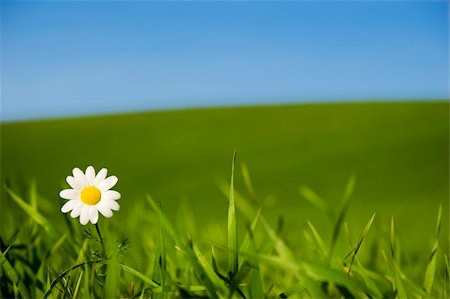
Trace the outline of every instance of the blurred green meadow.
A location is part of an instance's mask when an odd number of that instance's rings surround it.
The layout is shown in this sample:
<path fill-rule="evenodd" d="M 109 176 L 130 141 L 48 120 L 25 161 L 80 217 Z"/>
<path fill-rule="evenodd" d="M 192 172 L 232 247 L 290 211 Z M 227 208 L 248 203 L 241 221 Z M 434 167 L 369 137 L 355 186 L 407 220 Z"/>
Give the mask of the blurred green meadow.
<path fill-rule="evenodd" d="M 97 171 L 106 166 L 109 175 L 116 175 L 120 180 L 114 188 L 122 194 L 121 208 L 110 220 L 100 216 L 99 224 L 110 247 L 116 241 L 125 242 L 127 249 L 122 252 L 123 264 L 149 277 L 155 276 L 154 250 L 160 252 L 158 205 L 173 225 L 180 239 L 190 237 L 211 261 L 211 246 L 215 246 L 219 268 L 224 268 L 228 257 L 227 228 L 232 153 L 237 150 L 234 182 L 237 204 L 237 238 L 240 245 L 249 230 L 249 224 L 259 208 L 270 226 L 276 231 L 276 237 L 263 225 L 279 258 L 286 258 L 276 238 L 281 238 L 299 259 L 317 261 L 315 249 L 310 246 L 310 222 L 328 245 L 333 238 L 333 223 L 317 206 L 317 196 L 338 212 L 349 180 L 354 185 L 335 256 L 343 258 L 351 248 L 344 234 L 356 241 L 371 217 L 376 214 L 359 253 L 361 260 L 384 274 L 382 254 L 390 255 L 388 248 L 391 217 L 395 220 L 395 237 L 402 253 L 398 262 L 410 279 L 419 285 L 418 295 L 442 296 L 446 287 L 442 277 L 447 268 L 438 266 L 434 290 L 429 291 L 422 283 L 436 237 L 436 224 L 439 205 L 443 212 L 439 246 L 438 264 L 444 265 L 444 253 L 448 252 L 449 144 L 449 102 L 402 102 L 315 104 L 276 106 L 213 108 L 152 112 L 6 123 L 1 123 L 1 227 L 2 253 L 9 244 L 32 244 L 26 253 L 20 252 L 20 247 L 9 249 L 11 265 L 20 264 L 19 256 L 34 254 L 36 259 L 46 263 L 43 272 L 34 278 L 44 285 L 34 282 L 38 290 L 46 290 L 57 275 L 75 263 L 85 261 L 80 256 L 69 252 L 87 246 L 82 229 L 87 228 L 95 236 L 95 227 L 90 224 L 85 227 L 59 211 L 64 201 L 57 194 L 66 187 L 65 179 L 75 166 L 84 169 L 91 164 Z M 145 279 L 126 271 L 108 275 L 125 275 L 115 289 L 109 289 L 107 295 L 131 297 L 135 294 L 147 296 Z M 268 297 L 276 296 L 296 282 L 296 276 L 286 276 L 281 268 L 271 272 L 260 270 L 265 283 L 264 292 Z M 60 244 L 53 248 L 58 238 L 52 238 L 7 191 L 6 187 L 40 213 L 59 233 L 70 232 L 60 243 L 70 242 L 69 250 Z M 397 281 L 396 271 L 393 276 L 377 284 L 383 296 L 399 296 L 399 291 L 386 288 L 391 280 Z M 348 290 L 328 288 L 324 295 L 338 297 L 359 294 L 343 281 Z M 299 292 L 309 288 L 302 285 L 292 293 L 302 297 L 314 297 L 314 291 Z M 102 292 L 79 288 L 79 297 L 98 296 Z M 74 295 L 61 286 L 52 290 L 54 296 Z M 246 256 L 252 262 L 268 268 L 261 256 Z M 17 266 L 19 276 L 26 277 L 34 268 Z M 241 199 L 256 208 L 250 212 L 239 208 Z M 244 284 L 242 291 L 246 297 L 256 297 L 257 290 L 246 289 Z M 65 284 L 76 286 L 80 276 L 74 274 Z M 198 287 L 200 295 L 214 297 L 210 289 Z M 171 279 L 175 280 L 177 262 L 173 261 Z M 174 246 L 165 245 L 174 260 Z M 168 245 L 178 242 L 166 236 Z M 201 275 L 195 279 L 199 285 L 203 281 Z M 406 288 L 406 294 L 410 294 L 414 287 Z M 42 296 L 44 292 L 37 291 L 33 296 Z M 75 271 L 87 271 L 85 265 Z M 176 293 L 162 294 L 168 298 Z M 98 247 L 92 237 L 89 242 Z M 378 293 L 372 289 L 371 297 Z M 179 290 L 176 296 L 184 297 Z M 236 292 L 229 296 L 241 296 Z"/>

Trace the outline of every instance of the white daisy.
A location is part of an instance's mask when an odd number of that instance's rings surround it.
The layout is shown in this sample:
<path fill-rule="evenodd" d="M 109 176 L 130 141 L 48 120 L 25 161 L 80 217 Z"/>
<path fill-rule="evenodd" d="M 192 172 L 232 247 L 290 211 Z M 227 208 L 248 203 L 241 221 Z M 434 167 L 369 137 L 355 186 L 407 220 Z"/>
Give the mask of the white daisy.
<path fill-rule="evenodd" d="M 63 190 L 59 193 L 59 197 L 69 200 L 62 206 L 61 211 L 64 213 L 71 211 L 70 216 L 73 218 L 80 216 L 80 223 L 85 226 L 89 221 L 95 225 L 98 220 L 98 212 L 109 219 L 113 214 L 112 210 L 117 211 L 121 208 L 116 201 L 121 197 L 119 192 L 110 189 L 117 183 L 118 179 L 115 175 L 107 178 L 107 169 L 103 168 L 96 175 L 95 170 L 92 166 L 88 166 L 84 174 L 79 168 L 73 168 L 73 175 L 66 178 L 67 183 L 73 188 Z"/>

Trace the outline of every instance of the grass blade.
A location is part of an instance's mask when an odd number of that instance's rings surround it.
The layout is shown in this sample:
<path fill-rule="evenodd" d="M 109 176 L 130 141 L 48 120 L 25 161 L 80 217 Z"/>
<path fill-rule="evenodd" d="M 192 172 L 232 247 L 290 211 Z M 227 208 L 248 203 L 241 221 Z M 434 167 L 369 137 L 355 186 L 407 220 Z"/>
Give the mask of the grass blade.
<path fill-rule="evenodd" d="M 261 216 L 261 221 L 269 237 L 272 241 L 274 245 L 276 251 L 280 256 L 280 257 L 289 262 L 295 262 L 295 256 L 292 251 L 288 248 L 284 242 L 277 234 L 265 219 Z"/>
<path fill-rule="evenodd" d="M 118 296 L 118 286 L 117 281 L 119 281 L 120 277 L 120 265 L 118 259 L 118 253 L 113 253 L 112 258 L 108 261 L 106 269 L 106 278 L 104 288 L 104 297 L 107 298 L 114 298 Z M 111 246 L 108 247 L 111 248 Z"/>
<path fill-rule="evenodd" d="M 445 263 L 443 277 L 444 284 L 443 289 L 443 298 L 447 298 L 448 293 L 449 289 L 450 272 L 449 259 L 447 255 L 445 253 L 444 255 L 444 259 Z"/>
<path fill-rule="evenodd" d="M 394 281 L 395 285 L 394 286 L 394 290 L 396 294 L 399 299 L 404 299 L 408 298 L 402 279 L 400 269 L 396 261 L 394 260 L 393 259 L 394 275 Z"/>
<path fill-rule="evenodd" d="M 214 270 L 212 265 L 210 265 L 205 257 L 200 251 L 195 244 L 192 244 L 192 246 L 195 256 L 196 254 L 197 259 L 202 267 L 206 276 L 208 277 L 209 281 L 211 281 L 213 285 L 215 290 L 220 292 L 221 293 L 225 293 L 226 288 L 225 287 L 224 283 L 219 279 Z"/>
<path fill-rule="evenodd" d="M 13 284 L 14 288 L 17 288 L 17 292 L 21 294 L 21 297 L 26 298 L 31 298 L 31 296 L 28 290 L 23 282 L 20 278 L 18 274 L 10 263 L 6 257 L 6 251 L 4 254 L 1 250 L 0 253 L 0 265 L 2 268 L 6 276 L 11 282 Z"/>
<path fill-rule="evenodd" d="M 434 278 L 436 270 L 436 261 L 437 251 L 438 247 L 436 242 L 433 247 L 429 262 L 426 269 L 424 282 L 423 285 L 424 290 L 428 293 L 431 294 L 432 286 L 433 286 Z"/>
<path fill-rule="evenodd" d="M 153 287 L 158 287 L 160 286 L 147 276 L 136 270 L 128 266 L 121 264 L 120 263 L 120 267 L 125 271 L 135 276 L 148 284 Z"/>
<path fill-rule="evenodd" d="M 51 226 L 45 217 L 42 216 L 33 206 L 29 204 L 14 192 L 6 186 L 4 186 L 6 190 L 11 197 L 28 215 L 37 223 L 43 227 L 46 231 L 50 233 L 50 232 L 54 233 L 51 230 Z"/>
<path fill-rule="evenodd" d="M 354 188 L 355 182 L 355 177 L 351 176 L 346 186 L 343 197 L 341 202 L 339 214 L 333 229 L 332 237 L 330 245 L 329 256 L 330 263 L 334 252 L 341 228 L 343 222 L 345 218 L 349 205 L 349 200 Z"/>
<path fill-rule="evenodd" d="M 394 287 L 394 291 L 399 299 L 404 299 L 408 298 L 402 279 L 399 265 L 395 259 L 395 236 L 394 223 L 394 219 L 392 216 L 391 220 L 390 235 L 390 240 L 391 260 L 394 277 L 393 285 Z"/>
<path fill-rule="evenodd" d="M 353 250 L 352 260 L 351 261 L 348 273 L 350 275 L 353 264 L 356 256 L 370 228 L 373 222 L 376 215 L 376 213 L 374 213 L 369 221 L 366 225 L 363 231 L 360 236 L 358 241 L 354 249 Z"/>
<path fill-rule="evenodd" d="M 250 294 L 251 298 L 264 298 L 265 296 L 264 285 L 264 281 L 259 264 L 253 264 L 250 273 Z M 243 242 L 241 246 L 241 252 L 255 252 L 255 247 L 254 233 L 261 213 L 261 209 L 260 209 L 254 219 L 249 228 L 248 233 Z M 243 256 L 245 257 L 240 261 L 245 260 L 244 264 L 248 264 L 247 257 Z"/>
<path fill-rule="evenodd" d="M 81 281 L 83 276 L 83 272 L 80 272 L 79 279 L 78 277 L 77 283 L 75 289 L 73 293 L 73 298 L 77 298 L 79 290 L 80 290 Z"/>
<path fill-rule="evenodd" d="M 96 263 L 103 264 L 107 262 L 105 259 L 99 259 L 101 260 L 97 260 L 85 262 L 81 263 L 69 268 L 63 272 L 55 279 L 52 282 L 49 289 L 45 292 L 43 297 L 44 299 L 48 297 L 51 293 L 51 292 L 58 282 L 59 282 L 66 277 L 66 275 L 70 273 L 72 271 L 82 266 L 89 265 L 87 264 L 92 264 Z"/>
<path fill-rule="evenodd" d="M 343 271 L 334 269 L 327 266 L 322 266 L 304 262 L 292 262 L 278 256 L 257 254 L 247 252 L 240 254 L 246 255 L 249 259 L 275 268 L 284 270 L 294 274 L 298 279 L 307 278 L 317 281 L 327 281 L 331 283 L 340 285 L 346 288 L 349 292 L 355 296 L 362 294 L 362 288 L 358 283 L 347 276 Z"/>
<path fill-rule="evenodd" d="M 389 237 L 390 243 L 390 250 L 392 258 L 395 258 L 395 228 L 394 219 L 392 216 L 391 220 L 390 231 Z"/>
<path fill-rule="evenodd" d="M 160 224 L 159 225 L 158 236 L 156 244 L 155 253 L 155 260 L 153 272 L 152 276 L 153 280 L 160 284 L 162 288 L 162 292 L 155 294 L 155 298 L 164 298 L 165 292 L 166 263 L 167 264 L 165 248 L 164 233 L 161 223 L 161 206 L 160 206 L 158 215 Z"/>
<path fill-rule="evenodd" d="M 251 199 L 255 200 L 256 199 L 256 195 L 254 190 L 253 185 L 251 181 L 249 171 L 247 165 L 244 163 L 241 164 L 241 169 L 245 185 L 250 195 Z"/>
<path fill-rule="evenodd" d="M 299 189 L 300 194 L 307 200 L 317 207 L 320 210 L 331 220 L 333 221 L 335 217 L 335 216 L 332 209 L 330 208 L 329 204 L 318 195 L 306 186 L 301 186 Z"/>
<path fill-rule="evenodd" d="M 311 231 L 315 241 L 319 247 L 322 253 L 325 257 L 326 259 L 328 256 L 328 251 L 324 241 L 323 240 L 313 225 L 308 219 L 307 222 L 307 223 Z"/>
<path fill-rule="evenodd" d="M 362 293 L 362 288 L 358 282 L 348 277 L 343 271 L 332 268 L 325 266 L 318 265 L 310 263 L 301 263 L 300 266 L 307 276 L 312 279 L 316 281 L 327 281 L 331 283 L 345 287 L 353 296 L 360 297 L 360 293 Z"/>
<path fill-rule="evenodd" d="M 378 276 L 372 272 L 366 269 L 361 265 L 357 259 L 356 258 L 357 264 L 354 268 L 353 272 L 358 273 L 359 273 L 361 278 L 364 282 L 367 288 L 367 292 L 370 294 L 372 298 L 381 298 L 383 297 L 382 293 L 375 283 L 374 278 L 378 279 L 378 280 L 383 282 L 385 281 L 383 277 Z"/>
<path fill-rule="evenodd" d="M 175 230 L 171 223 L 161 211 L 160 218 L 160 222 L 161 224 L 175 243 L 184 254 L 198 276 L 198 277 L 202 278 L 202 281 L 205 285 L 210 297 L 218 297 L 216 291 L 216 287 L 209 276 L 206 273 L 202 266 L 199 262 L 192 248 L 182 241 L 179 235 Z M 147 196 L 147 200 L 155 212 L 156 210 L 157 214 L 160 208 L 153 199 L 149 196 Z"/>
<path fill-rule="evenodd" d="M 279 297 L 282 298 L 288 298 L 294 294 L 298 292 L 299 292 L 304 289 L 303 283 L 299 283 L 295 284 L 291 287 L 287 289 L 281 293 L 280 293 Z"/>
<path fill-rule="evenodd" d="M 261 271 L 259 266 L 256 266 L 255 268 L 251 270 L 251 279 L 250 277 L 251 283 L 251 287 L 250 292 L 251 294 L 251 298 L 263 298 L 265 297 L 264 286 L 264 282 Z"/>
<path fill-rule="evenodd" d="M 89 268 L 87 264 L 85 264 L 84 267 L 84 271 L 85 275 L 83 285 L 83 298 L 91 298 L 90 289 L 90 281 L 89 276 L 90 278 L 90 273 Z"/>
<path fill-rule="evenodd" d="M 439 237 L 441 228 L 442 220 L 442 206 L 440 205 L 439 207 L 437 220 L 436 227 L 436 237 Z"/>
<path fill-rule="evenodd" d="M 220 272 L 219 268 L 218 268 L 215 256 L 214 250 L 214 246 L 212 246 L 211 254 L 212 256 L 212 266 L 215 273 L 219 278 L 227 283 L 231 282 L 230 281 L 229 279 L 222 274 Z"/>
<path fill-rule="evenodd" d="M 431 292 L 433 285 L 436 269 L 436 260 L 437 254 L 436 254 L 439 246 L 438 245 L 441 224 L 442 210 L 442 206 L 440 206 L 438 212 L 437 222 L 436 233 L 436 237 L 432 250 L 426 270 L 423 285 L 424 290 L 428 293 L 431 294 Z"/>
<path fill-rule="evenodd" d="M 59 240 L 61 238 L 61 234 L 57 232 L 57 231 L 43 215 L 38 212 L 38 210 L 24 200 L 18 195 L 6 186 L 4 186 L 7 192 L 11 197 L 33 220 L 45 229 L 50 236 L 55 240 Z M 65 250 L 72 256 L 76 254 L 74 247 L 68 242 L 63 242 L 62 245 Z"/>
<path fill-rule="evenodd" d="M 261 212 L 261 208 L 256 215 L 249 228 L 247 234 L 242 242 L 240 249 L 240 251 L 247 251 L 249 248 L 252 242 L 251 241 L 253 237 L 254 231 L 255 233 L 256 226 L 259 220 Z M 245 259 L 242 259 L 241 257 L 239 267 L 245 262 Z"/>
<path fill-rule="evenodd" d="M 239 211 L 240 213 L 246 217 L 246 219 L 251 220 L 253 219 L 255 214 L 258 210 L 244 198 L 238 191 L 233 188 L 234 190 L 234 194 L 235 206 Z M 218 182 L 218 187 L 221 192 L 225 195 L 225 199 L 229 202 L 229 196 L 230 196 L 229 192 L 231 188 L 230 183 L 224 180 Z"/>
<path fill-rule="evenodd" d="M 236 157 L 237 153 L 235 149 L 233 156 L 232 163 L 231 179 L 230 188 L 230 193 L 228 213 L 228 238 L 229 260 L 229 272 L 230 276 L 234 275 L 238 270 L 238 261 L 237 232 L 236 215 L 235 211 L 234 188 L 234 173 Z"/>

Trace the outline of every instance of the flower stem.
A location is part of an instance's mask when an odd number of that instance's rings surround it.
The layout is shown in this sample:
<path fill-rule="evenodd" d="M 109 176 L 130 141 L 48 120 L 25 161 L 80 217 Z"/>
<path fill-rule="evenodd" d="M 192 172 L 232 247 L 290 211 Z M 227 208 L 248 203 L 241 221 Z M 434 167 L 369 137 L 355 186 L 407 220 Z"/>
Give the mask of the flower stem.
<path fill-rule="evenodd" d="M 101 243 L 103 250 L 103 254 L 105 258 L 106 256 L 106 252 L 104 242 L 99 228 L 98 223 L 95 224 L 96 230 L 97 232 Z"/>

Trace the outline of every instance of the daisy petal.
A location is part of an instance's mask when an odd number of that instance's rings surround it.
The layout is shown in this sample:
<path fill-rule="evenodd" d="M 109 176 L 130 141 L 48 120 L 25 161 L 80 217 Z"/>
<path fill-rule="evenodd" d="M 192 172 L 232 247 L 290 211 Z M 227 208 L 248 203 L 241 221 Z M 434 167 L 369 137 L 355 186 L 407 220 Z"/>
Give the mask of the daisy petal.
<path fill-rule="evenodd" d="M 111 176 L 107 178 L 100 183 L 99 184 L 97 187 L 102 191 L 106 191 L 113 187 L 117 182 L 118 180 L 119 179 L 115 176 Z"/>
<path fill-rule="evenodd" d="M 95 170 L 92 166 L 88 166 L 85 173 L 86 179 L 88 184 L 91 185 L 92 185 L 95 178 Z"/>
<path fill-rule="evenodd" d="M 109 200 L 108 203 L 109 208 L 114 211 L 118 211 L 120 210 L 120 206 L 119 205 L 116 201 L 112 200 Z"/>
<path fill-rule="evenodd" d="M 80 189 L 84 187 L 83 184 L 81 184 L 78 180 L 71 176 L 68 176 L 66 179 L 67 183 L 74 189 Z"/>
<path fill-rule="evenodd" d="M 73 210 L 76 205 L 77 205 L 78 201 L 79 200 L 70 200 L 68 201 L 62 206 L 61 210 L 63 213 L 67 213 L 72 210 Z"/>
<path fill-rule="evenodd" d="M 86 225 L 88 223 L 89 219 L 89 206 L 85 205 L 83 205 L 80 216 L 80 222 L 82 225 Z"/>
<path fill-rule="evenodd" d="M 83 205 L 81 202 L 82 201 L 78 201 L 74 208 L 73 209 L 70 215 L 72 218 L 76 218 L 76 217 L 80 216 Z"/>
<path fill-rule="evenodd" d="M 93 206 L 89 207 L 89 220 L 90 220 L 92 224 L 96 224 L 98 220 L 98 211 L 97 207 Z"/>
<path fill-rule="evenodd" d="M 62 190 L 59 194 L 60 197 L 64 199 L 72 200 L 73 199 L 77 199 L 79 196 L 79 192 L 78 190 L 70 189 L 64 189 L 66 190 Z"/>
<path fill-rule="evenodd" d="M 83 172 L 78 168 L 74 168 L 73 170 L 73 174 L 74 178 L 78 180 L 83 186 L 85 186 L 87 185 L 87 181 L 85 176 Z"/>
<path fill-rule="evenodd" d="M 96 186 L 100 183 L 106 178 L 107 174 L 107 170 L 106 168 L 102 168 L 97 174 L 93 182 L 93 185 Z"/>
<path fill-rule="evenodd" d="M 98 210 L 103 216 L 108 218 L 112 217 L 113 214 L 111 210 L 108 205 L 105 205 L 105 202 L 107 201 L 100 201 L 100 202 L 97 206 Z"/>
<path fill-rule="evenodd" d="M 109 190 L 107 191 L 102 193 L 102 198 L 110 200 L 117 200 L 121 198 L 121 194 L 118 192 L 113 190 Z"/>

